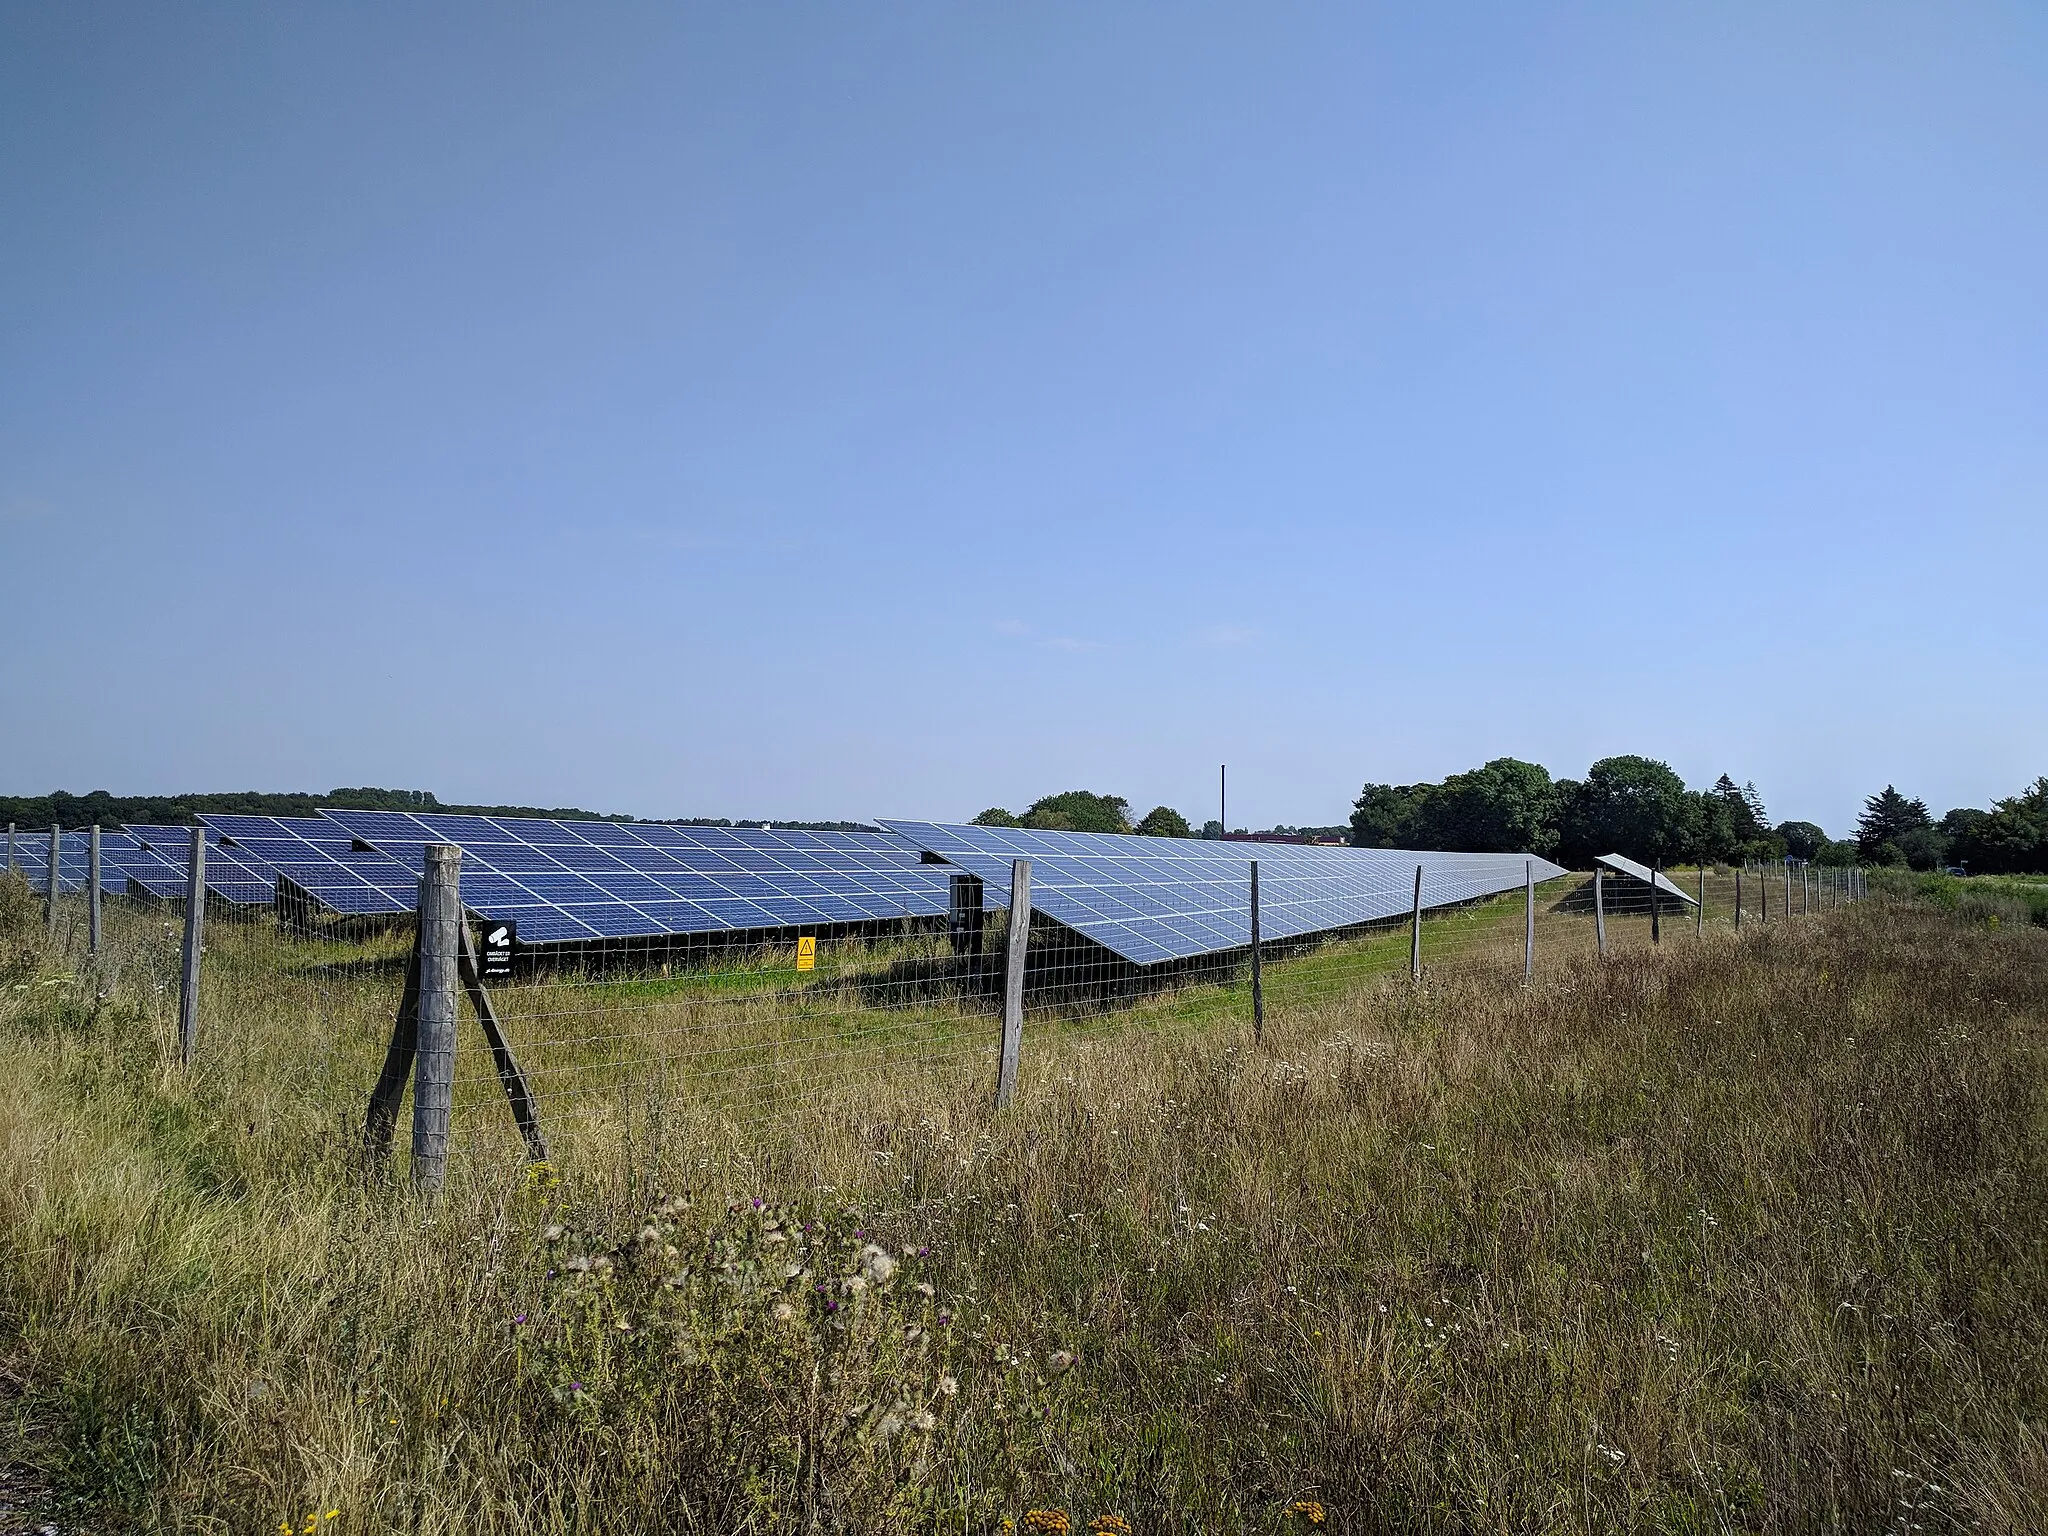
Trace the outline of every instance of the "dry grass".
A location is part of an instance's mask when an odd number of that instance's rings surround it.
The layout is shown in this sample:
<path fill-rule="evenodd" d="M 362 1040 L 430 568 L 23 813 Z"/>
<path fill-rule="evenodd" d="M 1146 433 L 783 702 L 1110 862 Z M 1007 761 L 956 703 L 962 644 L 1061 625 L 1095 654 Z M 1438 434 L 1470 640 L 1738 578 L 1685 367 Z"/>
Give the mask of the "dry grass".
<path fill-rule="evenodd" d="M 326 1529 L 436 1531 L 997 1530 L 1034 1508 L 1123 1517 L 1136 1532 L 1281 1530 L 1317 1502 L 1331 1531 L 2048 1530 L 2048 1118 L 2042 1077 L 2048 934 L 1897 904 L 1560 969 L 1529 990 L 1511 965 L 1459 970 L 1420 990 L 1382 982 L 1277 1008 L 1261 1048 L 1236 1025 L 1037 1036 L 1017 1110 L 992 1116 L 979 1077 L 943 1069 L 864 1074 L 804 1113 L 749 1128 L 684 1111 L 590 1123 L 553 1187 L 479 1151 L 432 1208 L 351 1167 L 355 1080 L 304 1013 L 221 940 L 223 1022 L 201 1071 L 177 1073 L 144 949 L 112 986 L 59 979 L 18 884 L 0 899 L 0 1356 L 52 1487 L 95 1520 L 190 1532 Z"/>

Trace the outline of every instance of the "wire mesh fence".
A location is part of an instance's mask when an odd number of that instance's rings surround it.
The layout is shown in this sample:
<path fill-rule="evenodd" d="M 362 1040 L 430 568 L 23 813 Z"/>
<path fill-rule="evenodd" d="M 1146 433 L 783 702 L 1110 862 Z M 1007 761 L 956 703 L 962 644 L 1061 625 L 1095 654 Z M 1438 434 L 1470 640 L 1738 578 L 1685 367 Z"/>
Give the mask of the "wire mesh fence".
<path fill-rule="evenodd" d="M 313 1132 L 361 1137 L 381 1080 L 393 1123 L 409 1077 L 446 1078 L 444 1131 L 459 1157 L 572 1159 L 595 1138 L 659 1137 L 682 1123 L 733 1130 L 816 1106 L 874 1080 L 997 1089 L 1006 1043 L 1028 1073 L 1038 1045 L 1132 1031 L 1259 1030 L 1313 1017 L 1373 988 L 1415 986 L 1456 972 L 1510 986 L 1658 945 L 1712 942 L 1834 912 L 1861 894 L 1858 871 L 1804 866 L 1672 868 L 1643 879 L 1610 867 L 1537 880 L 1533 863 L 1524 888 L 1423 907 L 1396 916 L 1140 966 L 996 889 L 974 904 L 836 924 L 529 946 L 508 957 L 490 949 L 490 924 L 465 915 L 461 955 L 434 956 L 416 912 L 311 917 L 283 886 L 270 906 L 208 899 L 199 987 L 197 1069 L 246 1072 L 274 1085 L 278 1112 Z M 186 902 L 102 892 L 103 934 L 92 952 L 86 882 L 69 891 L 32 867 L 9 873 L 47 903 L 52 949 L 95 994 L 136 997 L 170 1055 L 177 1054 Z M 1243 904 L 1252 915 L 1257 846 L 1244 847 Z M 450 861 L 455 911 L 462 911 L 460 858 Z"/>

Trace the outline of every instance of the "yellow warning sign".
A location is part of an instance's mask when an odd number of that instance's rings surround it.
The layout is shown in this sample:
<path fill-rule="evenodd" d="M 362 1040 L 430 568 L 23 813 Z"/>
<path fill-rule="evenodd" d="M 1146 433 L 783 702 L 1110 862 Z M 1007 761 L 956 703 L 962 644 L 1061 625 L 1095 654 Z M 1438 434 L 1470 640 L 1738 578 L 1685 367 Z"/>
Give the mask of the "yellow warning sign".
<path fill-rule="evenodd" d="M 807 936 L 797 939 L 797 955 L 796 966 L 799 971 L 809 971 L 815 969 L 816 953 L 816 938 Z"/>

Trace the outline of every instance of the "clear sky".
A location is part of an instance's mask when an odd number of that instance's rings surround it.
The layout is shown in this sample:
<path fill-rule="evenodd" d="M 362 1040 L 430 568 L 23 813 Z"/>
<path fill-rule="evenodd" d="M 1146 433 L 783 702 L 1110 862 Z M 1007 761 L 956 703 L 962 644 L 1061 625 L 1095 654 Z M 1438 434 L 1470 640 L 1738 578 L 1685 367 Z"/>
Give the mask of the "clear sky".
<path fill-rule="evenodd" d="M 1664 757 L 1698 788 L 1722 771 L 1757 782 L 1772 814 L 1845 830 L 1862 796 L 1891 780 L 1941 811 L 2016 791 L 2048 766 L 2048 10 L 2038 5 L 1176 5 L 58 6 L 6 2 L 0 32 L 0 792 L 427 787 L 444 797 L 676 815 L 956 818 L 1080 786 L 1213 816 L 1216 763 L 1231 763 L 1233 824 L 1338 822 L 1362 780 L 1413 781 L 1515 754 L 1571 776 L 1616 751 Z"/>

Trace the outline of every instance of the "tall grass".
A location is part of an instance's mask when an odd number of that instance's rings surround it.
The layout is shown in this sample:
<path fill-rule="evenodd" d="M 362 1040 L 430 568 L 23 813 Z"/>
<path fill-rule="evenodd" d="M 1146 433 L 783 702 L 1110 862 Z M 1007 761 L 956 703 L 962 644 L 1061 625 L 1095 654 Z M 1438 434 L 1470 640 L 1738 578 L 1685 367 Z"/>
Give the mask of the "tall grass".
<path fill-rule="evenodd" d="M 1115 1026 L 1034 1036 L 1017 1108 L 994 1116 L 979 1078 L 957 1071 L 869 1072 L 773 1124 L 680 1113 L 591 1127 L 555 1184 L 478 1153 L 431 1206 L 352 1164 L 353 1084 L 291 993 L 223 965 L 224 1021 L 190 1077 L 172 1067 L 160 970 L 135 957 L 119 979 L 72 970 L 47 951 L 34 905 L 13 881 L 0 901 L 0 1367 L 18 1440 L 60 1505 L 148 1529 L 481 1531 L 997 1530 L 1037 1509 L 1122 1518 L 1136 1531 L 1276 1531 L 1320 1508 L 1331 1531 L 2048 1530 L 2048 1104 L 2043 1082 L 2048 933 L 1897 903 L 1565 966 L 1527 988 L 1513 962 L 1305 997 L 1274 1009 L 1263 1046 L 1222 1016 L 1171 1031 Z"/>

